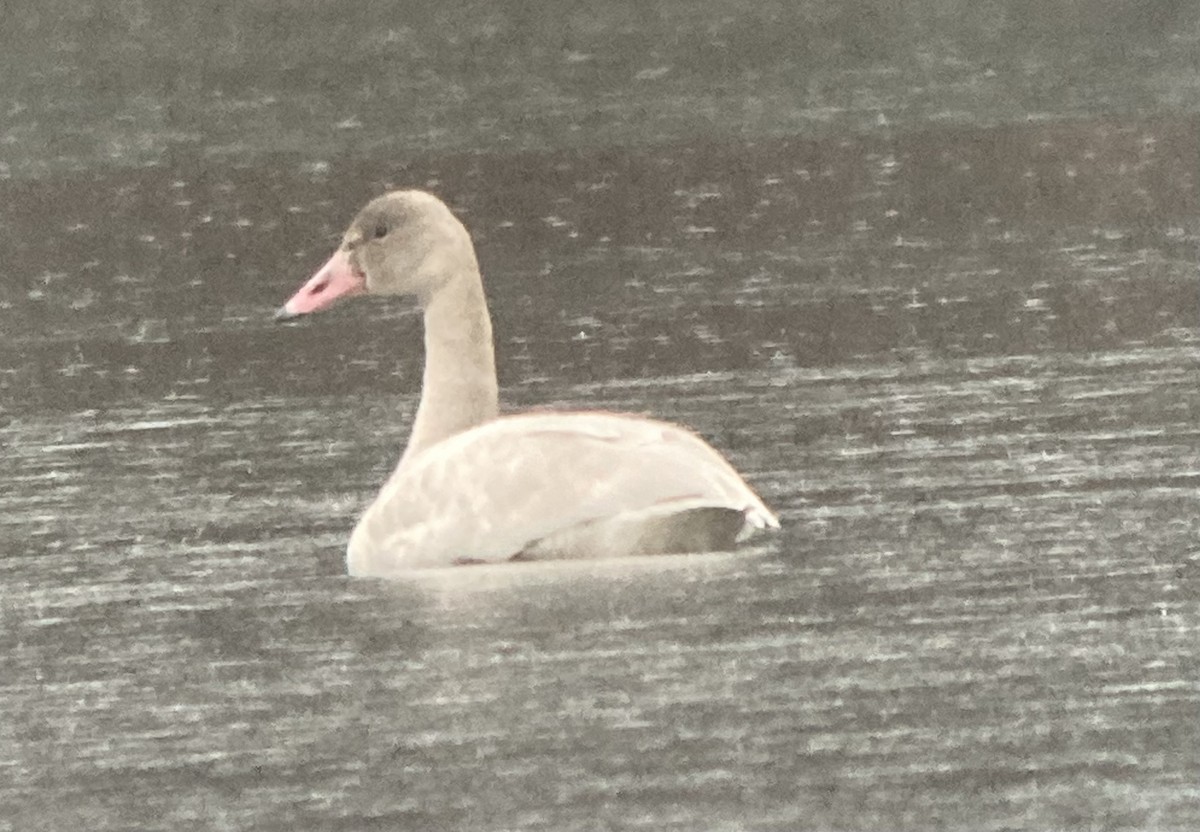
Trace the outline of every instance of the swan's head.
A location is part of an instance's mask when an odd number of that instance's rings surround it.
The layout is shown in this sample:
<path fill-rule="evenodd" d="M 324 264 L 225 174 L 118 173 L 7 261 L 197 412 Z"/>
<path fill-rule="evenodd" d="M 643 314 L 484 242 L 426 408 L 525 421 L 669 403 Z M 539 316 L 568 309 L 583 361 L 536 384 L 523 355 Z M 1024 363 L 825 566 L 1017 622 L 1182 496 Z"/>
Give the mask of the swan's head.
<path fill-rule="evenodd" d="M 406 190 L 388 193 L 373 200 L 360 210 L 343 235 L 342 243 L 332 256 L 275 315 L 279 319 L 288 319 L 324 309 L 340 298 L 363 293 L 416 296 L 424 303 L 460 271 L 475 271 L 474 252 L 467 231 L 446 205 L 437 197 L 422 191 Z"/>

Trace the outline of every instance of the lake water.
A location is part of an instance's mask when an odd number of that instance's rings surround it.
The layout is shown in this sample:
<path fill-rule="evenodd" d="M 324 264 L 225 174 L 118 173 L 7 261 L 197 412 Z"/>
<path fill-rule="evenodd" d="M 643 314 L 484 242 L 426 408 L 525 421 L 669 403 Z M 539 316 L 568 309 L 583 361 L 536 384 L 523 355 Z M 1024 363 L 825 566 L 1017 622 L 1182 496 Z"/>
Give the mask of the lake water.
<path fill-rule="evenodd" d="M 768 34 L 794 20 L 711 1 L 663 47 L 683 12 L 668 3 L 645 19 L 618 4 L 554 24 L 521 17 L 477 24 L 470 67 L 428 37 L 447 23 L 431 13 L 368 41 L 367 57 L 342 57 L 355 31 L 299 20 L 282 29 L 316 56 L 306 75 L 239 76 L 290 51 L 272 39 L 255 58 L 253 12 L 194 11 L 158 43 L 169 22 L 119 4 L 135 50 L 119 61 L 88 48 L 93 17 L 69 19 L 49 69 L 26 68 L 13 94 L 0 195 L 0 444 L 0 808 L 0 829 L 653 829 L 1189 829 L 1200 826 L 1200 295 L 1196 275 L 1200 109 L 1189 73 L 1200 24 L 1180 13 L 1113 33 L 1067 18 L 1090 48 L 1076 66 L 1016 25 L 1021 4 L 986 4 L 1005 38 L 985 50 L 929 8 L 892 36 L 886 21 L 820 20 L 807 48 L 843 61 L 819 72 Z M 782 518 L 782 531 L 734 554 L 437 570 L 395 583 L 344 577 L 348 531 L 401 452 L 420 391 L 420 320 L 405 302 L 355 300 L 294 327 L 272 324 L 271 313 L 321 263 L 360 202 L 398 185 L 433 188 L 453 205 L 476 238 L 494 318 L 504 407 L 601 407 L 652 414 L 692 426 L 723 450 Z M 391 45 L 412 46 L 372 98 L 353 72 Z M 196 76 L 180 68 L 194 39 L 222 46 Z M 816 77 L 800 108 L 775 107 L 798 80 Z M 428 103 L 415 127 L 385 102 Z"/>

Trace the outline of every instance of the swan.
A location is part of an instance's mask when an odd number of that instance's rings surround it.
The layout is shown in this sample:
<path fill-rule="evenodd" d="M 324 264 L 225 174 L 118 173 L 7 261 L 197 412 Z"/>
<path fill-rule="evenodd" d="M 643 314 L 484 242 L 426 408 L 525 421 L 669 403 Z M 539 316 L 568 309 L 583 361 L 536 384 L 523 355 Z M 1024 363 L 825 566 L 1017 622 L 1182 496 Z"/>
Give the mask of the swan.
<path fill-rule="evenodd" d="M 499 416 L 492 328 L 474 247 L 468 231 L 441 199 L 421 190 L 398 190 L 373 199 L 354 217 L 332 257 L 275 313 L 278 320 L 290 320 L 326 308 L 342 298 L 363 294 L 414 296 L 424 315 L 425 359 L 421 397 L 407 446 L 395 469 L 352 532 L 346 552 L 350 575 L 388 577 L 421 568 L 518 560 L 607 557 L 728 550 L 755 530 L 779 528 L 778 519 L 721 455 L 691 430 L 655 419 L 606 411 L 541 411 Z"/>

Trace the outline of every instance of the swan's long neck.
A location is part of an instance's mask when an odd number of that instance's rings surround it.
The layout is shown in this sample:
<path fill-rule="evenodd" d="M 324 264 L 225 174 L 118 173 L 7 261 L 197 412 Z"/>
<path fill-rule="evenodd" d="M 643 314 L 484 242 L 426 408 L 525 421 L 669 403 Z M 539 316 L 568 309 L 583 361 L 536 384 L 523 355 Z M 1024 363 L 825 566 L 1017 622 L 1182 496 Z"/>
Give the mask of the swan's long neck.
<path fill-rule="evenodd" d="M 473 251 L 460 252 L 449 280 L 424 303 L 425 363 L 422 395 L 407 448 L 399 464 L 399 468 L 422 451 L 451 436 L 494 418 L 498 412 L 498 393 L 491 324 L 478 267 Z"/>

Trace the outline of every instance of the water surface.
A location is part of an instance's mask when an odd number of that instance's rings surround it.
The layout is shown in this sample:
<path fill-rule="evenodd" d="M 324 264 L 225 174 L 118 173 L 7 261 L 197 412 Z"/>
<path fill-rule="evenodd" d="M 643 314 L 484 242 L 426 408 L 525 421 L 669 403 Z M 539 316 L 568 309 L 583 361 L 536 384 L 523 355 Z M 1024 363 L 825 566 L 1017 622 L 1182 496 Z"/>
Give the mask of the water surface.
<path fill-rule="evenodd" d="M 1047 99 L 1053 118 L 1015 119 L 981 92 L 962 118 L 934 119 L 953 87 L 918 84 L 919 56 L 895 53 L 891 74 L 838 75 L 837 96 L 911 104 L 910 118 L 736 129 L 675 118 L 718 87 L 684 61 L 699 34 L 644 62 L 612 58 L 613 77 L 672 78 L 677 109 L 645 110 L 641 87 L 611 97 L 612 129 L 575 142 L 543 124 L 521 148 L 473 137 L 444 147 L 331 141 L 269 151 L 265 126 L 232 151 L 221 142 L 237 121 L 204 126 L 192 144 L 163 129 L 142 157 L 101 160 L 87 137 L 71 160 L 24 137 L 0 187 L 0 238 L 9 255 L 0 284 L 0 587 L 0 804 L 11 829 L 400 829 L 1191 828 L 1200 822 L 1197 664 L 1200 474 L 1195 108 L 1105 108 L 1105 90 L 1189 89 L 1163 80 L 1186 65 L 1171 50 L 1193 30 L 1171 23 L 1156 63 L 1121 87 L 1112 75 Z M 344 577 L 346 535 L 402 449 L 420 391 L 420 321 L 407 303 L 358 300 L 292 327 L 272 324 L 270 312 L 323 261 L 359 202 L 397 184 L 430 187 L 447 197 L 475 235 L 493 309 L 504 406 L 593 407 L 651 413 L 693 426 L 725 452 L 784 520 L 782 532 L 736 554 L 447 570 L 390 583 Z M 587 124 L 549 93 L 494 103 L 533 101 L 546 122 Z M 602 16 L 595 37 L 626 45 L 639 27 Z M 742 56 L 734 23 L 713 3 L 704 20 Z M 796 72 L 781 45 L 752 58 L 784 80 Z M 269 77 L 261 82 L 286 111 L 311 99 Z M 490 75 L 465 68 L 467 101 L 487 96 Z M 76 138 L 118 125 L 99 104 Z M 1144 49 L 1162 33 L 1148 23 L 1129 37 Z"/>

